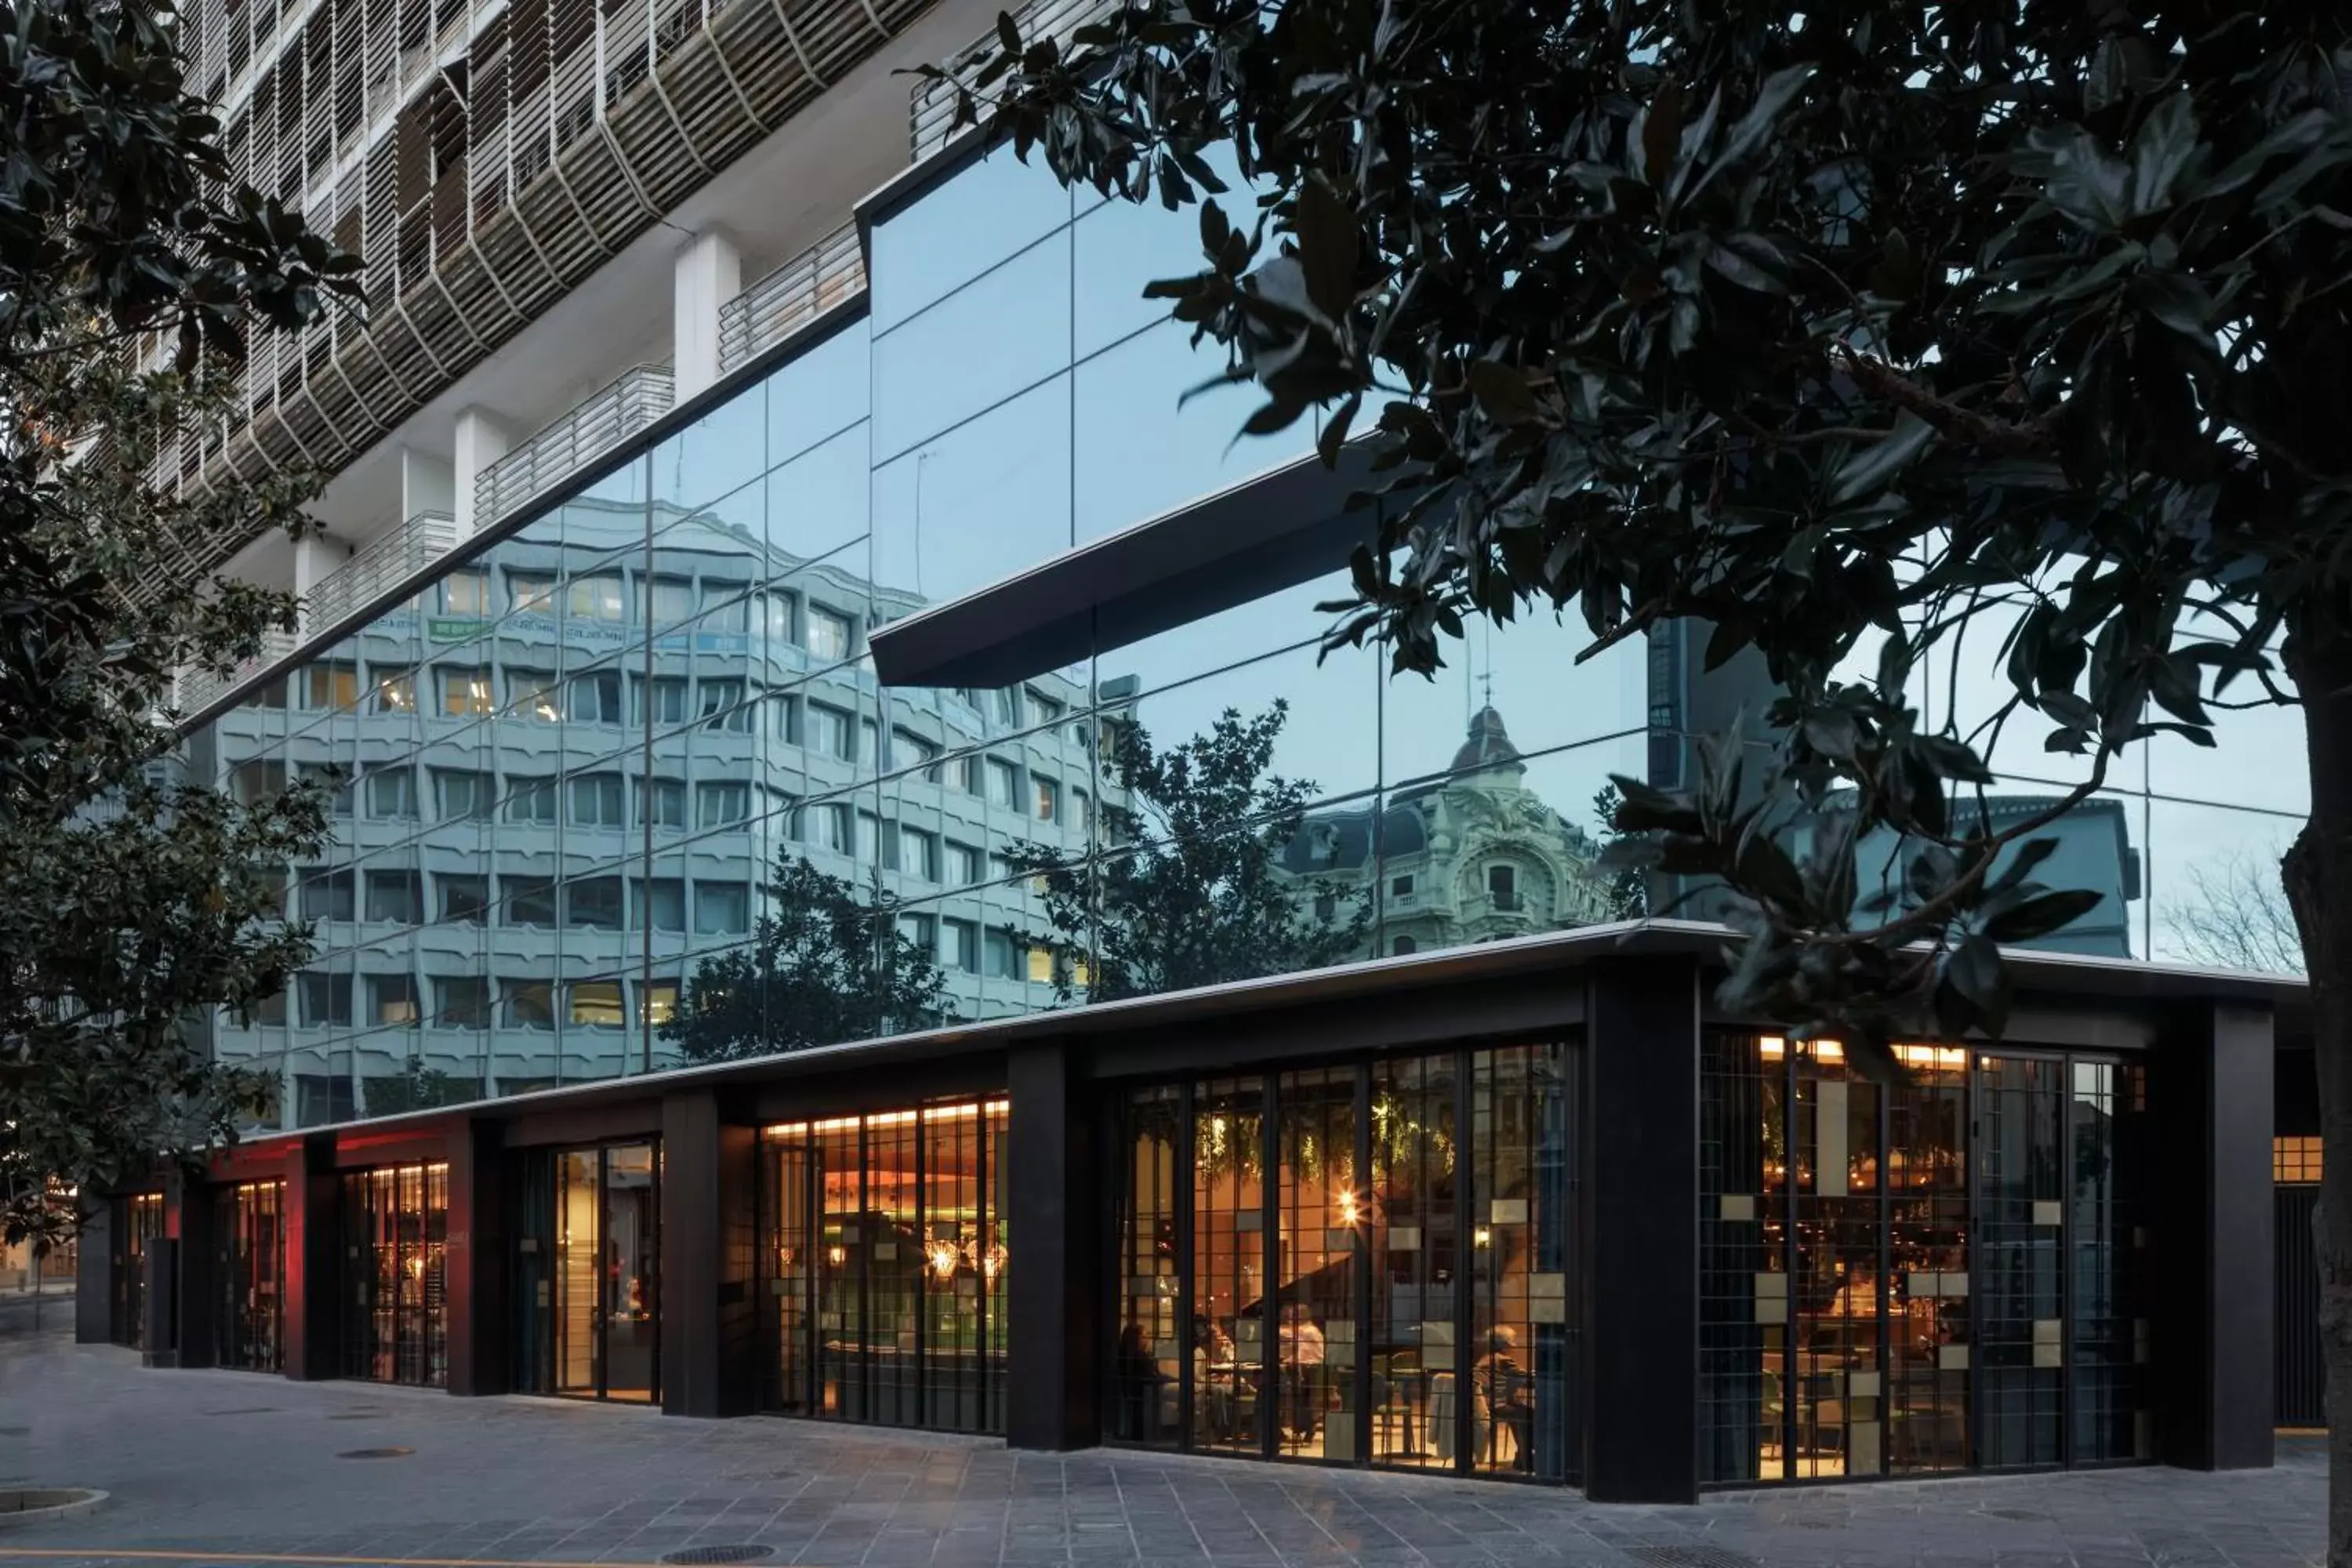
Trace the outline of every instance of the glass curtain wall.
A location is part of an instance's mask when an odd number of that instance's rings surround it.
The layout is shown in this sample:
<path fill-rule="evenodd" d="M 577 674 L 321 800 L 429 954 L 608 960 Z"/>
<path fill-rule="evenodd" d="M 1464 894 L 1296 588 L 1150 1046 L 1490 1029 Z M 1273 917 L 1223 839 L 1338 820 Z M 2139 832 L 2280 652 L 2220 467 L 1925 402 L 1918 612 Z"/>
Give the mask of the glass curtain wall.
<path fill-rule="evenodd" d="M 281 997 L 216 1025 L 222 1056 L 278 1068 L 282 1121 L 302 1125 L 1331 965 L 1573 926 L 1624 912 L 1614 882 L 1597 874 L 1596 796 L 1612 771 L 1638 771 L 1644 698 L 1638 649 L 1574 666 L 1582 632 L 1534 620 L 1481 637 L 1454 680 L 1387 684 L 1373 649 L 1320 658 L 1318 603 L 1344 578 L 1238 585 L 1246 602 L 1146 638 L 1103 637 L 994 687 L 884 687 L 867 653 L 874 630 L 1309 452 L 1311 420 L 1277 437 L 1232 441 L 1247 400 L 1178 397 L 1214 370 L 1138 292 L 1190 231 L 1163 214 L 1074 200 L 1040 173 L 993 157 L 874 224 L 871 297 L 730 401 L 442 566 L 433 582 L 215 718 L 190 741 L 191 774 L 248 801 L 306 780 L 328 789 L 333 843 L 314 862 L 286 868 L 287 913 L 314 924 L 319 952 Z M 1219 805 L 1147 765 L 1182 748 L 1229 760 L 1247 785 Z M 1235 889 L 1270 889 L 1243 927 L 1204 917 Z"/>
<path fill-rule="evenodd" d="M 115 1342 L 135 1349 L 145 1349 L 145 1261 L 148 1241 L 163 1237 L 165 1215 L 162 1193 L 131 1194 L 116 1201 L 112 1217 L 117 1231 L 111 1256 L 114 1302 L 113 1336 Z"/>
<path fill-rule="evenodd" d="M 517 1270 L 519 1381 L 529 1392 L 642 1403 L 659 1397 L 659 1153 L 656 1142 L 643 1141 L 538 1152 L 524 1161 Z"/>
<path fill-rule="evenodd" d="M 285 1257 L 283 1182 L 273 1180 L 225 1186 L 215 1193 L 214 1230 L 216 1249 L 215 1362 L 221 1367 L 275 1373 L 282 1367 L 283 1286 Z"/>
<path fill-rule="evenodd" d="M 1232 605 L 1144 637 L 1106 621 L 1055 664 L 992 687 L 885 687 L 866 654 L 873 631 L 1310 454 L 1316 419 L 1238 441 L 1247 388 L 1179 401 L 1223 366 L 1139 291 L 1197 245 L 1192 216 L 1073 194 L 1004 153 L 970 165 L 869 226 L 869 292 L 774 368 L 686 427 L 548 498 L 520 529 L 473 543 L 417 594 L 260 687 L 190 737 L 190 776 L 248 801 L 306 780 L 329 789 L 334 842 L 315 862 L 285 868 L 288 914 L 314 923 L 319 953 L 281 996 L 215 1026 L 221 1056 L 278 1070 L 282 1122 L 301 1126 L 649 1070 L 1467 945 L 1639 914 L 1643 890 L 1596 870 L 1611 774 L 1672 782 L 1691 707 L 1699 658 L 1669 637 L 1577 662 L 1587 632 L 1538 615 L 1468 630 L 1442 680 L 1387 680 L 1377 648 L 1322 651 L 1320 603 L 1348 592 L 1341 558 L 1320 581 L 1234 583 Z M 2218 751 L 2164 737 L 2057 827 L 2053 879 L 2107 895 L 2049 946 L 2121 956 L 2201 959 L 2200 914 L 2271 860 L 2308 806 L 2303 769 L 2231 774 L 2230 756 L 2298 753 L 2292 712 L 2224 714 Z M 2077 781 L 2013 729 L 1994 755 L 2000 811 L 2021 810 Z M 1918 668 L 1922 715 L 1969 731 L 2000 692 L 1933 654 Z M 1244 783 L 1220 805 L 1150 763 L 1188 748 Z M 1288 902 L 1241 925 L 1199 918 L 1232 890 L 1275 887 Z"/>
<path fill-rule="evenodd" d="M 761 1132 L 762 1338 L 768 1347 L 762 1405 L 775 1413 L 959 1432 L 1002 1432 L 1004 1399 L 1004 1307 L 1010 1240 L 1001 1209 L 1010 1104 L 992 1099 L 774 1125 Z"/>
<path fill-rule="evenodd" d="M 2137 1303 L 2147 1231 L 2137 1221 L 2146 1105 L 2142 1068 L 2119 1061 L 1918 1045 L 1896 1047 L 1901 1079 L 1883 1086 L 1854 1068 L 1839 1043 L 1722 1033 L 1706 1040 L 1701 1100 L 1701 1474 L 1707 1483 L 1750 1483 L 2095 1463 L 2146 1456 L 2146 1324 Z"/>
<path fill-rule="evenodd" d="M 446 1259 L 447 1237 L 448 1166 L 437 1163 L 385 1167 L 347 1173 L 342 1179 L 341 1207 L 343 1287 L 342 1375 L 349 1378 L 433 1387 L 446 1386 L 447 1368 Z"/>
<path fill-rule="evenodd" d="M 1581 1473 L 1574 1436 L 1576 1329 L 1569 1284 L 1575 1246 L 1573 1048 L 1546 1043 L 1403 1057 L 1272 1075 L 1136 1087 L 1122 1100 L 1118 1134 L 1112 1356 L 1107 1418 L 1113 1441 L 1140 1447 L 1572 1481 Z"/>

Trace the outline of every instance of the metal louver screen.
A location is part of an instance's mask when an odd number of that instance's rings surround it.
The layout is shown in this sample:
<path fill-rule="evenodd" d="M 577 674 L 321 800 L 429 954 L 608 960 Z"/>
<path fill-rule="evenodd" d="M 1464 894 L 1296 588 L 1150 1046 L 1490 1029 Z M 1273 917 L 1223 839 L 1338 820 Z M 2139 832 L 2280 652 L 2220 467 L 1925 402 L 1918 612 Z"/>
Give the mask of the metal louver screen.
<path fill-rule="evenodd" d="M 202 472 L 184 478 L 178 464 L 158 465 L 159 481 L 198 484 L 225 468 L 257 475 L 303 464 L 331 472 L 368 447 L 468 371 L 702 184 L 802 109 L 928 8 L 930 0 L 318 0 L 281 26 L 275 6 L 199 1 L 189 47 L 198 83 L 219 82 L 224 137 L 235 176 L 331 221 L 368 260 L 368 316 L 336 314 L 299 342 L 262 339 L 239 391 L 243 417 L 205 440 Z M 182 540 L 183 570 L 203 574 L 227 560 L 246 538 Z M 158 341 L 147 349 L 158 363 L 171 347 Z"/>

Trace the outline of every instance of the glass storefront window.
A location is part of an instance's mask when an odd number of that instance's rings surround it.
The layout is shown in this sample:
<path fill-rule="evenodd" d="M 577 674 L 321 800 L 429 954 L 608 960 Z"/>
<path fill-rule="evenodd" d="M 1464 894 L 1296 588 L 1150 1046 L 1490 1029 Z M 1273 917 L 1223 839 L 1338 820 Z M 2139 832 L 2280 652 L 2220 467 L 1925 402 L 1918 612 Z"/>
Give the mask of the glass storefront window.
<path fill-rule="evenodd" d="M 1009 1106 L 999 1101 L 966 1101 L 771 1126 L 761 1133 L 762 1337 L 768 1348 L 762 1405 L 778 1413 L 962 1432 L 1003 1430 L 1008 1238 L 1000 1215 Z"/>
<path fill-rule="evenodd" d="M 1178 1134 L 1175 1144 L 1192 1153 L 1190 1176 L 1177 1179 L 1193 1196 L 1191 1237 L 1178 1255 L 1180 1300 L 1188 1301 L 1184 1321 L 1196 1343 L 1183 1352 L 1193 1373 L 1190 1424 L 1180 1418 L 1175 1430 L 1197 1447 L 1214 1452 L 1262 1454 L 1274 1433 L 1275 1405 L 1266 1382 L 1271 1342 L 1256 1307 L 1270 1276 L 1265 1207 L 1265 1087 L 1259 1078 L 1212 1079 L 1193 1087 L 1191 1135 Z"/>
<path fill-rule="evenodd" d="M 1118 1440 L 1147 1446 L 1172 1446 L 1179 1427 L 1181 1361 L 1187 1354 L 1177 1255 L 1180 1217 L 1177 1189 L 1178 1151 L 1183 1125 L 1181 1090 L 1171 1087 L 1131 1094 L 1126 1104 L 1119 1147 L 1122 1162 L 1112 1276 L 1118 1283 L 1110 1435 Z"/>
<path fill-rule="evenodd" d="M 1574 1479 L 1575 1341 L 1571 1290 L 1572 1050 L 1548 1043 L 1419 1056 L 1245 1079 L 1139 1087 L 1126 1097 L 1115 1166 L 1120 1180 L 1108 1431 L 1117 1443 L 1255 1456 Z"/>
<path fill-rule="evenodd" d="M 1560 1482 L 1580 1470 L 1572 1450 L 1575 1352 L 1569 1305 L 1572 1210 L 1567 1200 L 1574 1115 L 1565 1053 L 1556 1046 L 1516 1046 L 1473 1053 L 1470 1064 L 1470 1247 L 1467 1254 L 1472 1334 L 1468 1362 L 1472 1468 Z"/>
<path fill-rule="evenodd" d="M 215 1361 L 221 1367 L 264 1372 L 281 1370 L 285 1251 L 283 1182 L 268 1181 L 227 1185 L 215 1192 L 214 1218 L 216 1261 Z"/>
<path fill-rule="evenodd" d="M 162 1193 L 134 1194 L 120 1201 L 112 1216 L 121 1237 L 111 1256 L 114 1279 L 114 1342 L 134 1349 L 145 1349 L 146 1284 L 145 1263 L 147 1243 L 165 1235 L 165 1216 Z"/>
<path fill-rule="evenodd" d="M 446 1384 L 446 1258 L 449 1167 L 435 1163 L 379 1168 L 345 1173 L 342 1181 L 343 1287 L 342 1374 L 354 1379 L 437 1387 Z"/>
<path fill-rule="evenodd" d="M 2146 1461 L 2153 1458 L 2148 1309 L 2148 1217 L 2145 1206 L 2150 1167 L 2147 1069 L 2139 1064 L 2075 1060 L 2066 1068 L 2072 1159 L 2061 1173 L 2070 1232 L 2066 1265 L 2072 1294 L 2068 1358 L 2073 1373 L 2071 1438 L 2074 1463 Z"/>
<path fill-rule="evenodd" d="M 1372 1457 L 1377 1463 L 1451 1469 L 1457 1450 L 1454 1409 L 1465 1364 L 1458 1340 L 1463 1237 L 1459 1226 L 1456 1062 L 1452 1056 L 1397 1058 L 1374 1064 L 1370 1095 L 1371 1185 L 1368 1201 L 1375 1283 L 1368 1304 L 1372 1342 Z"/>
<path fill-rule="evenodd" d="M 1354 1069 L 1339 1068 L 1284 1074 L 1278 1099 L 1276 1216 L 1280 1283 L 1270 1295 L 1273 1336 L 1279 1375 L 1277 1426 L 1281 1453 L 1348 1461 L 1357 1457 L 1355 1378 L 1359 1310 L 1358 1257 L 1362 1239 L 1363 1195 L 1359 1190 Z"/>
<path fill-rule="evenodd" d="M 1837 1042 L 1711 1034 L 1702 1048 L 1700 1479 L 1715 1484 L 2084 1464 L 2147 1455 L 2146 1328 L 2138 1296 L 2147 1234 L 2138 1218 L 2146 1103 L 2144 1070 L 2136 1064 L 2010 1048 L 1994 1055 L 1920 1043 L 1895 1047 L 1899 1079 L 1883 1086 L 1860 1071 Z"/>

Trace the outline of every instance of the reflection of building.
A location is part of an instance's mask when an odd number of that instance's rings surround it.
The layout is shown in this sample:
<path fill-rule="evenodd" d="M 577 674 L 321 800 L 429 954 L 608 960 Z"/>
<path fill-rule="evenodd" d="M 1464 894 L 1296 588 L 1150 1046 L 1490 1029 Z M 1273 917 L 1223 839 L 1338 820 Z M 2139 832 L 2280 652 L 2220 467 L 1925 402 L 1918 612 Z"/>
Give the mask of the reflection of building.
<path fill-rule="evenodd" d="M 1055 673 L 1000 689 L 880 689 L 861 653 L 871 626 L 921 607 L 912 595 L 873 586 L 838 563 L 784 560 L 717 514 L 656 508 L 655 570 L 613 564 L 647 529 L 644 505 L 584 500 L 562 510 L 560 543 L 520 540 L 447 576 L 299 668 L 256 689 L 197 738 L 197 764 L 242 800 L 311 777 L 334 783 L 333 862 L 293 870 L 289 913 L 318 923 L 321 956 L 258 1018 L 218 1021 L 215 1047 L 226 1058 L 284 1058 L 289 1119 L 302 1125 L 405 1105 L 386 1082 L 416 1062 L 448 1100 L 539 1089 L 677 1060 L 657 1032 L 674 1017 L 698 955 L 744 942 L 766 906 L 762 889 L 778 854 L 800 856 L 828 875 L 923 906 L 905 929 L 939 963 L 955 1016 L 1025 1012 L 1051 995 L 1050 972 L 1032 973 L 1035 911 L 1001 863 L 1012 838 L 1083 847 L 1094 789 L 1080 687 Z M 887 799 L 855 785 L 877 772 L 892 775 Z"/>
<path fill-rule="evenodd" d="M 2131 847 L 2126 804 L 2112 797 L 2093 797 L 2030 836 L 2053 841 L 2053 853 L 2035 868 L 2033 879 L 2052 889 L 2087 889 L 2100 894 L 2099 904 L 2056 931 L 2034 939 L 2027 945 L 2042 950 L 2126 958 L 2131 957 L 2131 906 L 2142 897 L 2139 851 Z M 1983 802 L 1983 820 L 1988 830 L 1997 833 L 2029 816 L 2048 810 L 2059 797 L 2003 793 L 1986 796 Z M 1857 863 L 1874 887 L 1883 867 L 1887 886 L 1900 888 L 1903 857 L 1893 856 L 1895 835 L 1884 830 L 1863 842 Z M 1972 795 L 1958 802 L 1955 814 L 1969 826 L 1977 822 L 1977 803 Z M 1996 866 L 1996 874 L 2013 858 L 2013 850 Z"/>
<path fill-rule="evenodd" d="M 1396 790 L 1380 812 L 1380 853 L 1374 858 L 1372 808 L 1326 810 L 1310 814 L 1286 852 L 1283 869 L 1311 886 L 1317 898 L 1364 898 L 1364 883 L 1377 878 L 1386 952 L 1405 954 L 1597 923 L 1615 918 L 1603 879 L 1593 869 L 1601 848 L 1589 835 L 1526 786 L 1526 766 L 1492 705 L 1476 713 L 1445 774 Z"/>

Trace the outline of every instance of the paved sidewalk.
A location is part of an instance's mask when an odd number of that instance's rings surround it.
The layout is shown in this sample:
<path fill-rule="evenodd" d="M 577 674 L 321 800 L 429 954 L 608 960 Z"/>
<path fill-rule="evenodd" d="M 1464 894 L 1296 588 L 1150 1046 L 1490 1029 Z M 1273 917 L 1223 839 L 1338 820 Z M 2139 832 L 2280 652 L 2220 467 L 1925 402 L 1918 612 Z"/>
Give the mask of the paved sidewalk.
<path fill-rule="evenodd" d="M 2316 1442 L 2286 1442 L 2277 1469 L 2213 1477 L 2159 1469 L 1741 1492 L 1684 1510 L 1591 1506 L 1574 1494 L 1500 1484 L 1118 1454 L 1015 1455 L 990 1442 L 758 1419 L 698 1423 L 633 1410 L 528 1399 L 457 1400 L 436 1393 L 215 1372 L 142 1372 L 130 1352 L 48 1334 L 0 1340 L 0 1485 L 84 1484 L 114 1493 L 106 1509 L 84 1519 L 0 1531 L 0 1565 L 108 1561 L 254 1563 L 267 1556 L 650 1563 L 686 1546 L 765 1546 L 764 1568 L 1349 1568 L 1555 1564 L 1612 1568 L 1745 1568 L 1827 1564 L 1875 1568 L 2280 1568 L 2320 1561 L 2324 1474 Z M 391 1448 L 400 1457 L 353 1458 L 353 1451 Z"/>

